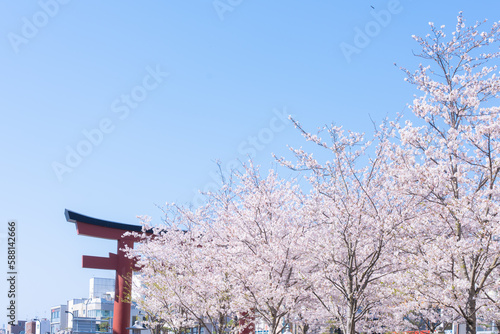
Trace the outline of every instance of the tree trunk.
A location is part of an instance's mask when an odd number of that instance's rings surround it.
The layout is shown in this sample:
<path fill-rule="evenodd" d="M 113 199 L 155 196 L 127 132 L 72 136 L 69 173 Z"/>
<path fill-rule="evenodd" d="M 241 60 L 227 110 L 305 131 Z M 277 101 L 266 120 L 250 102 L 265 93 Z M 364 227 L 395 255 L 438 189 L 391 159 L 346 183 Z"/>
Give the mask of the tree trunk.
<path fill-rule="evenodd" d="M 466 320 L 466 334 L 476 334 L 476 327 L 477 323 L 476 314 L 476 303 L 475 296 L 471 293 L 469 296 L 467 303 L 467 316 L 465 320 Z"/>
<path fill-rule="evenodd" d="M 356 311 L 355 307 L 351 302 L 348 309 L 348 311 L 346 329 L 346 333 L 343 334 L 355 334 L 355 320 Z"/>

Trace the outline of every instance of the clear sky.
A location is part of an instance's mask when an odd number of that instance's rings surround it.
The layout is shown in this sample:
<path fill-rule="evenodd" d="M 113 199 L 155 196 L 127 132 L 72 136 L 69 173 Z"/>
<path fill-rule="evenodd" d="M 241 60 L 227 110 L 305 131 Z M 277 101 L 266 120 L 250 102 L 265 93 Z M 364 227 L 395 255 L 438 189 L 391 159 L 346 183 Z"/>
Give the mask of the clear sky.
<path fill-rule="evenodd" d="M 239 0 L 97 1 L 40 0 L 36 1 L 2 1 L 0 5 L 0 155 L 0 268 L 7 273 L 7 221 L 15 219 L 18 225 L 17 253 L 18 261 L 17 304 L 18 320 L 50 316 L 50 307 L 66 303 L 67 299 L 87 297 L 90 277 L 115 277 L 113 272 L 81 268 L 81 255 L 105 256 L 116 249 L 115 242 L 78 236 L 74 225 L 65 221 L 64 208 L 94 217 L 138 225 L 137 215 L 150 215 L 156 223 L 161 217 L 160 206 L 167 202 L 199 204 L 198 190 L 215 186 L 216 159 L 225 168 L 251 157 L 266 169 L 273 164 L 272 153 L 287 154 L 287 145 L 301 146 L 305 143 L 286 117 L 289 113 L 311 130 L 331 122 L 355 131 L 371 132 L 371 118 L 377 121 L 402 111 L 413 98 L 414 88 L 403 81 L 404 75 L 393 63 L 414 69 L 419 60 L 411 54 L 419 48 L 410 35 L 426 35 L 429 31 L 428 21 L 453 28 L 460 10 L 469 23 L 487 18 L 491 21 L 499 21 L 500 4 L 497 0 L 485 1 L 374 0 L 342 1 L 325 0 L 309 1 L 284 0 L 262 1 Z M 0 324 L 7 324 L 8 282 L 2 278 L 0 285 Z"/>

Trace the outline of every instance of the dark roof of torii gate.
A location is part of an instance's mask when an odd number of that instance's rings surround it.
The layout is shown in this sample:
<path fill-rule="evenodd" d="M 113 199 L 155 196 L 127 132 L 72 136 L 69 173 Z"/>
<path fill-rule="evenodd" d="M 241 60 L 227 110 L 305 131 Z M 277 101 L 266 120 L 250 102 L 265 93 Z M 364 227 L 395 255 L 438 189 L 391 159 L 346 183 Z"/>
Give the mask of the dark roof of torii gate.
<path fill-rule="evenodd" d="M 125 232 L 143 232 L 141 225 L 133 225 L 103 220 L 83 215 L 66 209 L 65 211 L 65 215 L 68 222 L 75 223 L 77 230 L 77 234 L 82 235 L 100 238 L 116 240 L 132 240 L 135 242 L 139 242 L 142 238 L 138 235 L 133 235 L 129 234 L 124 236 Z M 153 235 L 153 229 L 149 229 L 145 231 L 146 235 Z"/>
<path fill-rule="evenodd" d="M 91 217 L 87 216 L 65 209 L 65 216 L 68 222 L 77 223 L 75 222 L 80 222 L 98 226 L 104 227 L 121 230 L 135 232 L 142 232 L 142 226 L 138 225 L 134 225 L 126 224 L 104 220 Z"/>

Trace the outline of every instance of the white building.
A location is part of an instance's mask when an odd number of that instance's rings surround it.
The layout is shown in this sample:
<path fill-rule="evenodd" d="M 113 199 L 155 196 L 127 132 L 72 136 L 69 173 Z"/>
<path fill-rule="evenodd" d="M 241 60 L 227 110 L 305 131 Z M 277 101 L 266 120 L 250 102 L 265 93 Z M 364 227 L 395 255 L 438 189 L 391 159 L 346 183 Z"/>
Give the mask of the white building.
<path fill-rule="evenodd" d="M 102 298 L 106 299 L 110 298 L 113 299 L 115 292 L 115 280 L 111 278 L 90 278 L 89 299 L 98 298 Z"/>
<path fill-rule="evenodd" d="M 68 326 L 67 321 L 67 317 L 68 319 L 66 312 L 68 310 L 67 305 L 59 305 L 51 308 L 50 325 L 50 333 L 53 334 L 60 333 L 64 331 L 65 331 Z"/>
<path fill-rule="evenodd" d="M 50 334 L 67 334 L 62 331 L 72 332 L 74 334 L 86 334 L 97 333 L 108 334 L 112 333 L 113 321 L 114 298 L 115 280 L 107 278 L 90 278 L 89 298 L 73 299 L 68 301 L 66 309 L 61 310 L 57 314 L 57 307 L 53 308 L 54 312 L 54 317 L 50 327 L 53 329 Z M 131 327 L 137 319 L 141 323 L 143 318 L 136 306 L 132 303 L 130 325 Z M 64 326 L 62 320 L 56 316 L 65 317 Z M 144 331 L 140 334 L 149 334 L 149 331 Z"/>
<path fill-rule="evenodd" d="M 74 333 L 112 333 L 112 324 L 114 301 L 110 298 L 89 298 L 87 299 L 75 299 L 68 301 L 68 328 Z"/>
<path fill-rule="evenodd" d="M 47 319 L 42 319 L 40 320 L 36 320 L 36 334 L 45 334 L 50 333 L 50 321 Z"/>

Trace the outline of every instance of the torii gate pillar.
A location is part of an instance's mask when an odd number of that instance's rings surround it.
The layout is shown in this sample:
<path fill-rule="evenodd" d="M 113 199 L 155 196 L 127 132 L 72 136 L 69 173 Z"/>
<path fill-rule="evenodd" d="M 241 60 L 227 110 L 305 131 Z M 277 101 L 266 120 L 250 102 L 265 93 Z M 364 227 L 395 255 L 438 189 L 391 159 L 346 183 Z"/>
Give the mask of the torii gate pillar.
<path fill-rule="evenodd" d="M 132 284 L 132 274 L 136 264 L 134 259 L 129 259 L 123 250 L 126 246 L 133 249 L 134 242 L 140 242 L 139 238 L 131 236 L 122 237 L 125 232 L 142 232 L 142 227 L 137 225 L 132 225 L 113 222 L 98 219 L 86 216 L 65 209 L 65 214 L 67 221 L 76 224 L 77 234 L 99 238 L 117 240 L 117 254 L 110 253 L 108 258 L 82 255 L 82 267 L 86 268 L 116 270 L 115 287 L 115 293 L 113 317 L 113 334 L 128 334 L 127 327 L 130 327 L 131 300 Z"/>

